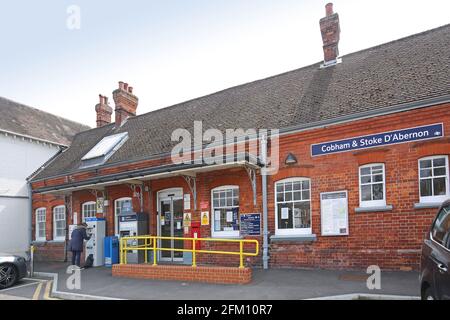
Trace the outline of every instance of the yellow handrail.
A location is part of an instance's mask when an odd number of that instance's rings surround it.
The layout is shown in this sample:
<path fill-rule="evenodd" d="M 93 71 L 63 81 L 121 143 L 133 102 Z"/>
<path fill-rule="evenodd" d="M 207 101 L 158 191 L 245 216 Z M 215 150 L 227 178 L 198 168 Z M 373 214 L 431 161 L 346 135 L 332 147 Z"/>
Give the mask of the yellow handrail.
<path fill-rule="evenodd" d="M 244 268 L 244 256 L 257 256 L 259 253 L 259 241 L 251 239 L 232 239 L 210 238 L 196 238 L 149 236 L 135 236 L 133 237 L 124 237 L 120 239 L 120 264 L 127 264 L 127 251 L 144 251 L 145 256 L 144 257 L 146 263 L 148 263 L 148 251 L 153 251 L 153 265 L 157 265 L 157 251 L 191 252 L 193 254 L 192 261 L 192 267 L 196 267 L 197 265 L 196 253 L 212 254 L 239 255 L 240 259 L 240 268 Z M 197 249 L 197 242 L 208 242 L 231 243 L 239 243 L 239 252 L 215 250 L 207 250 Z M 159 247 L 158 240 L 192 241 L 192 249 L 166 248 Z M 244 252 L 244 244 L 255 244 L 255 252 Z M 130 242 L 135 242 L 136 244 L 130 244 Z"/>

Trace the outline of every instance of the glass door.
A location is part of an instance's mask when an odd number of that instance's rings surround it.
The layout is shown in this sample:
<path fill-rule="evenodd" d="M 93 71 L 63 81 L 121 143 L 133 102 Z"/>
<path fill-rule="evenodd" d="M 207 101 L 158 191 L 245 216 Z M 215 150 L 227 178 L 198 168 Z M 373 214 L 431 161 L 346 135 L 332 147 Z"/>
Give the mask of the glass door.
<path fill-rule="evenodd" d="M 184 238 L 183 225 L 183 199 L 177 199 L 172 201 L 173 213 L 173 237 Z M 184 249 L 184 240 L 174 240 L 171 248 Z M 173 251 L 173 261 L 183 261 L 183 252 L 177 251 Z"/>
<path fill-rule="evenodd" d="M 160 237 L 172 237 L 172 220 L 171 199 L 161 201 L 160 208 Z M 165 261 L 172 261 L 171 251 L 160 251 L 160 260 Z M 160 240 L 160 248 L 172 248 L 171 240 Z"/>
<path fill-rule="evenodd" d="M 170 195 L 166 198 L 160 199 L 160 237 L 177 237 L 182 238 L 184 237 L 183 228 L 183 201 L 182 197 L 177 197 L 174 195 Z M 160 261 L 175 262 L 183 262 L 183 252 L 168 250 L 163 250 L 159 252 Z M 184 249 L 184 240 L 160 240 L 160 247 L 166 249 Z"/>

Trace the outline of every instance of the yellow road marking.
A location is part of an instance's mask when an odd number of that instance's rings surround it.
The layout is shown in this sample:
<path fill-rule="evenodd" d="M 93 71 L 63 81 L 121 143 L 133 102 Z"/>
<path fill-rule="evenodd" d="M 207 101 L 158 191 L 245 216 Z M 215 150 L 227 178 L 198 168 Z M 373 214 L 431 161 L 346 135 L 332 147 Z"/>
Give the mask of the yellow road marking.
<path fill-rule="evenodd" d="M 38 285 L 32 298 L 32 300 L 39 300 L 40 293 L 42 288 L 43 284 L 41 281 Z"/>
<path fill-rule="evenodd" d="M 55 298 L 50 297 L 50 291 L 52 287 L 53 282 L 52 280 L 47 282 L 44 294 L 44 299 L 47 300 L 60 300 Z"/>

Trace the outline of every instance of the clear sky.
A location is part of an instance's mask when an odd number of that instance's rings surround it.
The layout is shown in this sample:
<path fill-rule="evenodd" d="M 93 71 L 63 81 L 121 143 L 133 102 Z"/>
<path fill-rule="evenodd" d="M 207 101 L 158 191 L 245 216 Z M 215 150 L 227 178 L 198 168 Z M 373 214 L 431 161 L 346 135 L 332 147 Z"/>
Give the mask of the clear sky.
<path fill-rule="evenodd" d="M 120 79 L 135 87 L 135 93 L 140 99 L 138 114 L 147 112 L 247 82 L 288 71 L 320 61 L 323 57 L 319 21 L 325 14 L 325 1 L 311 0 L 60 0 L 0 0 L 0 95 L 76 121 L 95 126 L 95 107 L 99 92 L 110 97 Z M 334 0 L 334 6 L 341 19 L 341 31 L 340 54 L 346 54 L 446 24 L 450 22 L 450 0 Z M 67 26 L 69 5 L 77 5 L 81 10 L 80 30 L 70 30 Z"/>

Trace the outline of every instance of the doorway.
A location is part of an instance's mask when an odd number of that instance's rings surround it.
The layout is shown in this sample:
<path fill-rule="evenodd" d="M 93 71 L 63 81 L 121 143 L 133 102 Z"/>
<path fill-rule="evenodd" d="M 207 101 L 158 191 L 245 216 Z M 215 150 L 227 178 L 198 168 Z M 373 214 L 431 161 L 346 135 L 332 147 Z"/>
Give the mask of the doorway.
<path fill-rule="evenodd" d="M 165 190 L 158 193 L 159 229 L 158 227 L 159 236 L 164 237 L 184 237 L 183 226 L 183 189 L 175 189 Z M 170 249 L 159 251 L 158 255 L 159 261 L 166 262 L 183 262 L 183 252 L 177 251 L 173 251 L 173 249 L 184 249 L 184 240 L 163 240 L 165 239 L 159 241 L 159 248 Z"/>

